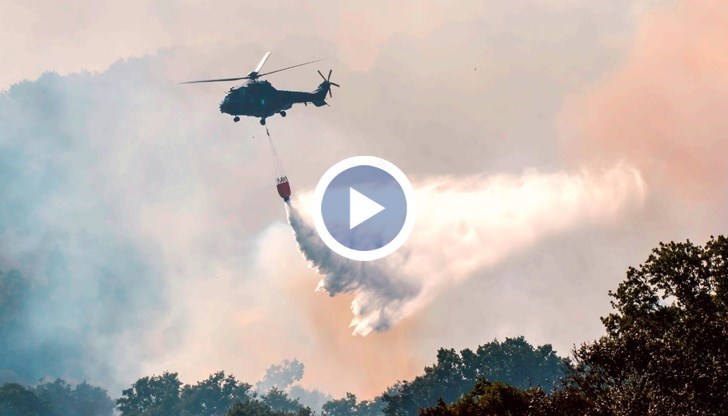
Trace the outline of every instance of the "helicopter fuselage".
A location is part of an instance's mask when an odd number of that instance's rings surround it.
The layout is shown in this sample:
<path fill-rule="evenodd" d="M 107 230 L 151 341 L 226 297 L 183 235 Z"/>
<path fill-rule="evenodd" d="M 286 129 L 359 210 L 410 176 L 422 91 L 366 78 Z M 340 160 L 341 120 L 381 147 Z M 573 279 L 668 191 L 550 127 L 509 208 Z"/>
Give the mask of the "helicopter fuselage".
<path fill-rule="evenodd" d="M 326 82 L 321 83 L 314 92 L 276 90 L 267 80 L 250 80 L 244 84 L 231 88 L 220 105 L 220 112 L 234 116 L 238 121 L 238 116 L 248 116 L 261 118 L 261 122 L 265 123 L 265 118 L 278 114 L 285 116 L 285 111 L 291 108 L 295 103 L 313 103 L 316 107 L 326 105 L 325 97 L 330 87 Z"/>
<path fill-rule="evenodd" d="M 238 122 L 241 116 L 259 117 L 261 124 L 265 125 L 266 118 L 278 113 L 284 118 L 287 110 L 297 103 L 311 103 L 318 107 L 328 104 L 325 100 L 327 92 L 332 97 L 331 86 L 339 87 L 339 84 L 330 81 L 332 70 L 328 71 L 328 76 L 324 76 L 319 69 L 317 72 L 323 80 L 313 92 L 277 90 L 267 81 L 261 79 L 261 77 L 322 61 L 322 59 L 307 62 L 272 71 L 261 73 L 261 70 L 271 53 L 267 52 L 254 70 L 242 77 L 209 79 L 183 82 L 183 84 L 193 84 L 215 82 L 224 82 L 244 80 L 248 81 L 229 90 L 219 107 L 221 112 L 232 115 L 233 121 Z"/>

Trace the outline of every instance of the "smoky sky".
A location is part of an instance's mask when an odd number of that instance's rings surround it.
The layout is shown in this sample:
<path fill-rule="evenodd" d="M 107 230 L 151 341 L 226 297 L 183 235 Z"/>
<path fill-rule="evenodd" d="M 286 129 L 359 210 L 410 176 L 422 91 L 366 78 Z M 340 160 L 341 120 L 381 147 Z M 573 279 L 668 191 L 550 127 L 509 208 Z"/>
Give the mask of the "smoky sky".
<path fill-rule="evenodd" d="M 143 235 L 149 221 L 156 221 L 155 206 L 173 206 L 179 211 L 202 209 L 184 199 L 198 187 L 203 188 L 217 173 L 200 180 L 195 171 L 205 164 L 204 158 L 186 158 L 191 150 L 182 143 L 198 134 L 203 125 L 189 120 L 183 130 L 179 119 L 166 128 L 163 114 L 177 111 L 178 100 L 163 93 L 170 83 L 155 76 L 148 57 L 117 63 L 102 74 L 83 73 L 66 76 L 48 73 L 35 80 L 17 83 L 0 97 L 0 270 L 17 272 L 21 281 L 12 292 L 11 324 L 0 342 L 0 366 L 9 377 L 28 382 L 46 376 L 111 383 L 121 382 L 118 369 L 133 370 L 149 352 L 148 338 L 165 338 L 155 346 L 162 352 L 175 340 L 178 322 L 169 322 L 170 293 L 167 280 L 173 274 L 164 270 L 164 253 Z M 197 240 L 196 252 L 216 251 L 223 234 Z M 159 226 L 175 240 L 181 226 L 159 220 Z M 154 326 L 165 318 L 170 329 L 166 332 Z M 221 206 L 219 218 L 224 218 L 229 207 Z M 247 244 L 243 237 L 236 249 Z"/>
<path fill-rule="evenodd" d="M 222 323 L 255 320 L 258 312 L 269 308 L 255 288 L 260 278 L 255 259 L 260 236 L 276 218 L 286 218 L 275 191 L 271 156 L 260 127 L 222 123 L 213 103 L 219 98 L 220 89 L 202 93 L 209 101 L 181 87 L 164 72 L 180 55 L 189 56 L 189 51 L 172 51 L 155 56 L 119 61 L 102 73 L 45 74 L 35 80 L 18 83 L 0 96 L 0 264 L 3 274 L 0 376 L 29 383 L 43 377 L 64 377 L 72 381 L 86 380 L 116 389 L 149 371 L 175 370 L 179 364 L 158 359 L 196 348 L 220 348 L 221 340 L 197 336 L 197 328 L 209 328 L 210 314 Z M 270 356 L 252 361 L 246 378 L 256 380 L 267 364 L 286 357 Z M 198 360 L 199 376 L 220 369 L 214 363 Z"/>
<path fill-rule="evenodd" d="M 163 284 L 157 279 L 147 253 L 143 253 L 115 224 L 113 201 L 104 198 L 101 186 L 89 172 L 96 171 L 98 149 L 88 136 L 90 116 L 107 96 L 96 93 L 105 82 L 102 77 L 83 75 L 64 77 L 47 73 L 36 81 L 20 83 L 0 97 L 0 219 L 0 268 L 7 273 L 14 269 L 20 282 L 12 293 L 14 310 L 8 312 L 13 324 L 0 340 L 0 366 L 26 382 L 46 376 L 62 376 L 74 380 L 85 379 L 105 381 L 113 377 L 114 362 L 108 360 L 115 350 L 125 348 L 124 342 L 145 328 L 151 314 L 164 308 L 166 300 L 161 296 Z"/>
<path fill-rule="evenodd" d="M 631 56 L 664 56 L 662 35 L 646 37 L 650 42 L 635 44 L 634 33 L 651 32 L 653 2 L 463 2 L 459 7 L 435 1 L 362 4 L 300 2 L 289 8 L 278 4 L 222 4 L 213 8 L 191 2 L 127 2 L 123 7 L 101 2 L 86 6 L 9 3 L 0 15 L 5 34 L 0 43 L 15 58 L 4 63 L 0 98 L 0 268 L 4 283 L 0 342 L 0 377 L 31 380 L 48 375 L 116 387 L 127 385 L 137 377 L 177 369 L 187 383 L 223 368 L 244 380 L 261 380 L 269 363 L 297 357 L 307 365 L 301 384 L 339 395 L 350 389 L 362 397 L 374 396 L 394 381 L 417 374 L 438 347 L 471 347 L 493 338 L 523 334 L 534 344 L 553 343 L 565 354 L 572 345 L 600 334 L 598 317 L 608 309 L 607 292 L 621 279 L 627 266 L 637 264 L 660 239 L 701 238 L 725 224 L 716 192 L 696 201 L 674 193 L 648 161 L 662 149 L 659 134 L 626 159 L 644 174 L 647 192 L 642 210 L 630 211 L 609 224 L 586 223 L 520 248 L 498 262 L 472 271 L 470 279 L 441 289 L 421 308 L 393 326 L 389 322 L 380 326 L 388 332 L 351 338 L 352 275 L 328 280 L 335 298 L 312 293 L 321 276 L 305 268 L 274 187 L 274 171 L 264 132 L 255 120 L 244 118 L 239 124 L 218 113 L 218 104 L 229 85 L 181 86 L 188 79 L 236 76 L 249 72 L 267 50 L 274 50 L 266 70 L 324 57 L 329 59 L 320 65 L 278 74 L 270 79 L 277 88 L 312 90 L 320 80 L 315 70 L 333 69 L 334 93 L 330 108 L 294 107 L 284 122 L 276 116 L 268 120 L 295 195 L 312 190 L 323 171 L 345 157 L 371 153 L 396 163 L 415 183 L 445 178 L 450 190 L 462 185 L 463 178 L 504 176 L 515 181 L 534 169 L 545 175 L 574 177 L 578 183 L 583 165 L 608 153 L 610 168 L 635 151 L 640 143 L 643 121 L 649 117 L 648 132 L 660 132 L 669 110 L 639 116 L 641 109 L 684 109 L 678 119 L 682 132 L 701 121 L 694 109 L 710 107 L 711 100 L 681 107 L 699 95 L 681 90 L 671 96 L 673 79 L 650 74 L 662 61 L 635 59 L 638 76 L 621 75 Z M 609 91 L 635 91 L 632 84 L 654 82 L 651 94 L 608 107 L 608 118 L 602 118 L 604 103 L 621 103 Z M 404 299 L 419 291 L 421 282 L 384 281 Z M 668 22 L 688 29 L 696 23 L 679 19 L 682 9 L 660 4 Z M 692 79 L 720 59 L 697 60 L 679 75 Z M 703 129 L 700 142 L 708 149 L 716 136 Z M 714 151 L 691 153 L 697 166 Z M 686 146 L 681 134 L 670 136 L 678 149 Z M 687 52 L 696 48 L 685 35 L 680 44 Z M 706 125 L 721 121 L 719 107 Z M 678 178 L 693 177 L 688 164 Z M 455 224 L 454 231 L 468 233 L 468 227 Z M 670 166 L 672 157 L 653 159 Z"/>

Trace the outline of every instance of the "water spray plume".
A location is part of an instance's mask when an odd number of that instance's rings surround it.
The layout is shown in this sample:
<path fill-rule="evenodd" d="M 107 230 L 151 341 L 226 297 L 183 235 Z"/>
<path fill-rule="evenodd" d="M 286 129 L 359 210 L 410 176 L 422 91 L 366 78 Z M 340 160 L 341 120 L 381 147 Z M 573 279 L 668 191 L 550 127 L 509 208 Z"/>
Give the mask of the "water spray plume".
<path fill-rule="evenodd" d="M 332 296 L 342 293 L 353 293 L 351 326 L 355 335 L 363 335 L 388 329 L 397 322 L 425 307 L 444 289 L 476 275 L 484 276 L 488 269 L 519 250 L 525 249 L 544 237 L 566 231 L 582 225 L 608 225 L 627 213 L 642 206 L 647 191 L 639 171 L 620 163 L 612 168 L 597 172 L 582 171 L 575 173 L 542 173 L 530 171 L 520 176 L 500 175 L 488 177 L 476 176 L 464 179 L 444 177 L 427 180 L 415 185 L 419 209 L 417 225 L 407 243 L 395 253 L 385 258 L 369 262 L 352 261 L 338 255 L 328 248 L 318 236 L 307 215 L 298 208 L 309 196 L 304 194 L 287 206 L 288 218 L 300 251 L 313 269 L 322 277 L 316 289 Z"/>

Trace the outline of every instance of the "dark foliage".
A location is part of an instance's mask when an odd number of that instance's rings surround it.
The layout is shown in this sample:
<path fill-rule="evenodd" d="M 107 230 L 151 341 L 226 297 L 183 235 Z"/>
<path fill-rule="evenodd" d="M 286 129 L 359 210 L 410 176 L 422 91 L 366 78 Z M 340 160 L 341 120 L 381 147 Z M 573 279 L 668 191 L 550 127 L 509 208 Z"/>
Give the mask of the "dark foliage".
<path fill-rule="evenodd" d="M 467 348 L 459 353 L 452 349 L 439 349 L 435 365 L 425 368 L 425 374 L 417 377 L 411 382 L 400 382 L 391 392 L 383 394 L 383 400 L 387 403 L 384 413 L 389 416 L 410 415 L 417 415 L 420 409 L 434 406 L 439 402 L 452 403 L 471 390 L 479 378 L 505 383 L 521 389 L 537 386 L 549 392 L 560 382 L 568 366 L 568 362 L 557 356 L 549 344 L 535 348 L 522 337 L 508 338 L 501 343 L 496 340 L 481 346 L 475 352 Z"/>
<path fill-rule="evenodd" d="M 269 407 L 274 411 L 288 414 L 293 414 L 304 408 L 297 399 L 290 399 L 285 392 L 276 388 L 272 388 L 267 394 L 261 396 L 261 402 Z"/>
<path fill-rule="evenodd" d="M 60 379 L 50 383 L 42 383 L 35 388 L 36 395 L 44 402 L 49 403 L 52 415 L 63 416 L 97 416 L 110 415 L 113 413 L 114 403 L 105 390 L 98 387 L 92 386 L 84 382 L 77 385 L 73 388 L 66 382 Z"/>
<path fill-rule="evenodd" d="M 382 414 L 385 407 L 385 404 L 380 397 L 370 401 L 365 400 L 358 403 L 356 395 L 348 392 L 345 397 L 340 399 L 331 400 L 324 405 L 322 411 L 325 416 L 377 416 Z"/>
<path fill-rule="evenodd" d="M 426 416 L 472 415 L 494 416 L 525 415 L 528 408 L 528 394 L 522 390 L 499 382 L 491 383 L 481 379 L 476 384 L 472 391 L 449 406 L 440 398 L 436 407 L 422 410 L 419 415 Z"/>
<path fill-rule="evenodd" d="M 117 400 L 117 406 L 123 416 L 169 416 L 181 414 L 180 388 L 182 384 L 178 377 L 177 373 L 170 373 L 166 372 L 160 376 L 144 377 L 136 381 L 129 389 L 123 390 L 122 397 Z"/>
<path fill-rule="evenodd" d="M 183 385 L 176 373 L 166 372 L 159 376 L 145 377 L 138 380 L 131 387 L 122 392 L 122 397 L 117 400 L 117 408 L 122 416 L 215 416 L 232 415 L 309 416 L 312 412 L 296 400 L 289 398 L 285 392 L 274 388 L 259 397 L 253 392 L 250 384 L 237 381 L 234 376 L 219 372 L 213 374 L 206 379 L 194 385 Z"/>
<path fill-rule="evenodd" d="M 575 350 L 576 365 L 565 378 L 563 388 L 550 394 L 537 388 L 522 390 L 497 383 L 479 382 L 471 392 L 449 405 L 445 396 L 433 407 L 421 411 L 426 416 L 515 415 L 551 416 L 560 415 L 727 415 L 728 391 L 728 268 L 728 238 L 721 236 L 709 240 L 704 247 L 689 242 L 661 244 L 652 253 L 644 264 L 628 270 L 626 278 L 612 294 L 614 312 L 602 319 L 606 329 L 606 335 Z"/>
<path fill-rule="evenodd" d="M 256 400 L 250 400 L 248 401 L 235 403 L 231 409 L 226 414 L 226 416 L 312 416 L 310 409 L 303 407 L 294 412 L 275 410 L 263 402 Z"/>
<path fill-rule="evenodd" d="M 180 400 L 181 402 L 182 416 L 217 416 L 224 415 L 231 407 L 236 402 L 249 400 L 249 395 L 252 385 L 245 383 L 240 383 L 231 375 L 225 376 L 224 372 L 220 371 L 211 375 L 205 380 L 201 381 L 194 385 L 186 385 L 181 389 Z"/>
<path fill-rule="evenodd" d="M 592 402 L 580 391 L 567 386 L 565 389 L 556 391 L 549 395 L 539 389 L 532 389 L 528 391 L 529 395 L 529 406 L 527 414 L 534 416 L 552 416 L 575 415 L 587 415 L 591 413 L 593 409 Z"/>
<path fill-rule="evenodd" d="M 0 415 L 7 416 L 112 416 L 114 405 L 105 390 L 83 383 L 73 387 L 64 381 L 59 379 L 53 382 L 39 384 L 34 390 L 15 383 L 8 383 L 0 387 Z"/>
<path fill-rule="evenodd" d="M 7 383 L 0 388 L 0 414 L 7 416 L 44 416 L 50 414 L 50 408 L 49 404 L 39 399 L 33 391 L 17 383 Z"/>
<path fill-rule="evenodd" d="M 499 382 L 491 382 L 481 379 L 476 384 L 473 390 L 448 406 L 443 400 L 439 400 L 437 406 L 419 411 L 421 416 L 546 416 L 583 415 L 588 413 L 590 409 L 590 402 L 577 392 L 566 390 L 559 390 L 549 395 L 539 388 L 524 390 Z"/>
<path fill-rule="evenodd" d="M 360 402 L 349 392 L 344 398 L 328 401 L 323 407 L 323 416 L 407 416 L 411 415 L 440 416 L 509 415 L 515 416 L 603 415 L 721 415 L 728 400 L 728 239 L 722 236 L 708 240 L 705 246 L 697 246 L 690 242 L 662 244 L 655 249 L 644 264 L 628 270 L 626 279 L 612 295 L 614 312 L 602 318 L 607 335 L 574 351 L 575 365 L 557 356 L 550 346 L 533 347 L 521 337 L 491 342 L 472 350 L 439 349 L 436 363 L 410 382 L 398 382 L 379 398 Z M 312 416 L 311 410 L 276 387 L 261 395 L 252 392 L 252 386 L 220 371 L 194 385 L 182 385 L 175 372 L 139 379 L 116 400 L 120 416 Z M 83 383 L 73 387 L 60 379 L 31 388 L 10 382 L 0 387 L 0 416 L 107 416 L 112 414 L 113 403 L 102 389 Z M 13 293 L 15 289 L 8 284 L 0 294 Z M 0 321 L 0 330 L 7 331 L 11 325 Z M 5 307 L 15 310 L 16 306 L 6 302 Z M 16 278 L 5 281 L 19 283 Z"/>
<path fill-rule="evenodd" d="M 628 270 L 626 279 L 612 295 L 615 312 L 602 319 L 608 333 L 595 342 L 582 346 L 575 351 L 578 365 L 571 379 L 575 387 L 594 403 L 593 415 L 710 415 L 725 414 L 728 393 L 728 238 L 721 236 L 709 240 L 704 247 L 689 242 L 660 244 L 643 265 Z"/>

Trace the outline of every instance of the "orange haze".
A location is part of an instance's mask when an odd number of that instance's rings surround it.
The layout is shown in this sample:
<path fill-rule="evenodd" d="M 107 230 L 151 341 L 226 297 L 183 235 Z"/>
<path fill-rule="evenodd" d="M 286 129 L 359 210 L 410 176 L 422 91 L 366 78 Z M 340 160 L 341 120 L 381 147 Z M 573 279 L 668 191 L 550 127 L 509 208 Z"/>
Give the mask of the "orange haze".
<path fill-rule="evenodd" d="M 638 28 L 631 51 L 621 66 L 586 93 L 568 100 L 560 121 L 571 160 L 596 159 L 603 162 L 624 158 L 642 170 L 648 183 L 660 184 L 662 189 L 670 189 L 699 203 L 715 196 L 714 192 L 724 190 L 728 169 L 725 157 L 728 152 L 728 32 L 728 1 L 682 1 L 674 6 L 659 9 L 646 14 Z"/>

